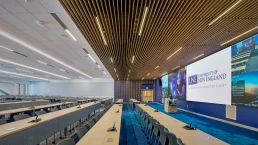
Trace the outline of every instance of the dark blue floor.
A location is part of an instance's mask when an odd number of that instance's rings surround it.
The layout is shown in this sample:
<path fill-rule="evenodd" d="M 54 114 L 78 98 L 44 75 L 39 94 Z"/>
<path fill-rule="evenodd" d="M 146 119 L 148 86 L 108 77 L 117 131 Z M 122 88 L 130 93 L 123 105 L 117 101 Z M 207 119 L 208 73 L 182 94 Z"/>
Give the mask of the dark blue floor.
<path fill-rule="evenodd" d="M 122 116 L 122 120 L 120 134 L 120 140 L 119 144 L 122 145 L 148 145 L 148 142 L 144 134 L 141 129 L 141 128 L 134 115 L 135 110 L 131 109 L 129 105 L 130 104 L 124 104 L 123 107 Z"/>
<path fill-rule="evenodd" d="M 210 119 L 196 115 L 182 111 L 179 110 L 178 113 L 174 114 L 169 114 L 165 112 L 164 111 L 164 105 L 155 103 L 153 103 L 148 105 L 162 112 L 179 120 L 187 124 L 193 123 L 192 124 L 192 126 L 196 126 L 197 128 L 198 129 L 211 135 L 219 139 L 232 145 L 258 145 L 258 132 L 253 131 L 239 127 L 225 123 Z"/>

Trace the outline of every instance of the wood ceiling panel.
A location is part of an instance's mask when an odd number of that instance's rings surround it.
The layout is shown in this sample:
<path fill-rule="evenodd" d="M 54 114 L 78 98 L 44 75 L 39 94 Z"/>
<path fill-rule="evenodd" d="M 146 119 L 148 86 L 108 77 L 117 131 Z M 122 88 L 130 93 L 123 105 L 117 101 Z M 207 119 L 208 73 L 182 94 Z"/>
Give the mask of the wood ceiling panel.
<path fill-rule="evenodd" d="M 131 71 L 129 79 L 152 79 L 159 76 L 165 72 L 171 72 L 171 69 L 179 65 L 184 66 L 195 61 L 193 58 L 203 53 L 207 56 L 253 34 L 258 32 L 258 29 L 252 32 L 239 38 L 225 46 L 220 46 L 220 44 L 243 33 L 252 28 L 258 25 L 258 4 L 257 0 L 243 0 L 235 7 L 210 26 L 208 24 L 239 0 L 232 0 L 218 1 L 210 0 L 86 0 L 59 0 L 60 2 L 71 17 L 79 29 L 114 79 L 126 79 L 131 69 Z M 108 45 L 105 45 L 95 17 L 98 17 L 99 22 Z M 142 33 L 140 36 L 138 34 L 143 20 L 146 7 L 148 7 Z M 168 60 L 166 59 L 177 50 L 182 46 L 181 50 Z M 135 62 L 131 63 L 133 55 L 135 58 Z M 161 65 L 158 69 L 154 69 L 157 65 Z M 110 57 L 114 61 L 112 64 Z M 148 77 L 145 75 L 152 73 Z M 113 69 L 116 68 L 116 73 Z"/>

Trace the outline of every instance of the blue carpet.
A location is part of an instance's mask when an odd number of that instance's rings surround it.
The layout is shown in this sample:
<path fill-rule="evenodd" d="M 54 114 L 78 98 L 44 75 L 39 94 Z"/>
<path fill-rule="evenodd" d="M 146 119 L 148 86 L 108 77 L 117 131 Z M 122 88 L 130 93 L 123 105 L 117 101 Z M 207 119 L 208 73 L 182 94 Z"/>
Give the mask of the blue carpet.
<path fill-rule="evenodd" d="M 197 128 L 198 129 L 211 135 L 219 139 L 232 145 L 258 145 L 258 132 L 253 131 L 239 127 L 225 123 L 210 119 L 196 115 L 182 111 L 179 110 L 178 113 L 174 114 L 169 114 L 165 112 L 164 111 L 164 105 L 159 104 L 155 103 L 151 103 L 150 106 L 164 113 L 181 121 L 187 124 L 193 123 L 192 124 L 192 126 L 196 126 Z"/>
<path fill-rule="evenodd" d="M 122 116 L 122 120 L 120 134 L 120 139 L 119 144 L 122 145 L 148 145 L 148 142 L 144 134 L 141 130 L 140 126 L 136 119 L 134 115 L 135 110 L 131 109 L 129 105 L 130 104 L 124 104 L 123 107 Z"/>

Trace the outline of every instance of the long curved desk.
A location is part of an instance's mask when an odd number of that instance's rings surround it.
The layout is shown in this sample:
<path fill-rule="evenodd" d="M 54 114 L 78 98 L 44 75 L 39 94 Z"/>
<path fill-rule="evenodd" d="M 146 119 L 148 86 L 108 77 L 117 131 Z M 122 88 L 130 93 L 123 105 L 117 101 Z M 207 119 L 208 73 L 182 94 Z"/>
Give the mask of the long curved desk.
<path fill-rule="evenodd" d="M 157 120 L 161 124 L 165 126 L 170 132 L 174 133 L 177 137 L 182 139 L 183 142 L 187 145 L 228 145 L 228 144 L 208 134 L 197 129 L 198 130 L 186 130 L 182 127 L 186 125 L 186 124 L 176 119 L 161 112 L 154 112 L 155 109 L 149 106 L 144 106 L 144 104 L 138 104 L 138 106 L 148 113 L 151 116 Z"/>
<path fill-rule="evenodd" d="M 30 121 L 34 119 L 36 118 L 34 117 L 30 117 L 32 118 L 25 119 L 2 125 L 0 125 L 0 144 L 3 145 L 21 145 L 21 143 L 25 145 L 35 145 L 46 139 L 51 136 L 70 125 L 86 116 L 92 112 L 100 108 L 101 106 L 100 102 L 93 102 L 81 105 L 81 109 L 77 106 L 42 115 L 39 116 L 39 118 L 43 119 L 39 122 L 35 123 L 27 123 Z"/>

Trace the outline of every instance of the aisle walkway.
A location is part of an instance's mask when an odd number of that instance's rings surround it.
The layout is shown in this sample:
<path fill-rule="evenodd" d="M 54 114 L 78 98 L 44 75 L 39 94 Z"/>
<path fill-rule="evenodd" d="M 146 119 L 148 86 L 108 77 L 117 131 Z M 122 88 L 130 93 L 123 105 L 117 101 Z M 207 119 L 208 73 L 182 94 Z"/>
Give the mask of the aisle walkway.
<path fill-rule="evenodd" d="M 140 126 L 136 119 L 134 115 L 134 110 L 130 108 L 129 104 L 124 104 L 123 107 L 122 121 L 120 135 L 120 145 L 148 145 L 148 142 L 144 134 L 141 130 Z"/>
<path fill-rule="evenodd" d="M 187 124 L 193 123 L 192 124 L 192 125 L 198 127 L 196 128 L 211 135 L 232 145 L 258 145 L 258 132 L 253 131 L 243 128 L 232 125 L 214 120 L 200 116 L 182 111 L 179 110 L 178 113 L 174 114 L 169 114 L 165 112 L 164 111 L 164 105 L 159 104 L 155 103 L 152 103 L 148 105 L 164 113 L 181 121 Z"/>

